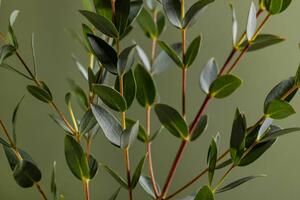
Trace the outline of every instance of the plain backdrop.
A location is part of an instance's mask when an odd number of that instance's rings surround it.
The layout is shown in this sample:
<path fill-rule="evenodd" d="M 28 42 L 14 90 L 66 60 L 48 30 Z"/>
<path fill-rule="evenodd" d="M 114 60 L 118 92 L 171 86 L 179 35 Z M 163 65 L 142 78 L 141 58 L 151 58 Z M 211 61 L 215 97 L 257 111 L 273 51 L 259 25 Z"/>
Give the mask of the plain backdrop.
<path fill-rule="evenodd" d="M 175 177 L 175 182 L 172 186 L 171 191 L 177 188 L 197 174 L 205 167 L 207 150 L 212 136 L 219 132 L 222 137 L 222 150 L 228 149 L 230 132 L 234 113 L 236 107 L 245 112 L 248 120 L 248 125 L 254 123 L 262 113 L 264 99 L 269 90 L 280 81 L 294 74 L 300 61 L 298 46 L 300 38 L 299 13 L 300 1 L 294 0 L 287 11 L 270 19 L 263 31 L 265 33 L 272 33 L 287 38 L 285 42 L 275 46 L 255 52 L 247 54 L 234 73 L 243 79 L 243 86 L 231 96 L 223 100 L 214 100 L 209 106 L 207 112 L 210 118 L 208 131 L 198 140 L 190 145 L 187 149 Z M 32 65 L 30 46 L 31 34 L 35 32 L 38 69 L 39 78 L 47 83 L 53 92 L 54 97 L 64 112 L 64 94 L 70 89 L 66 80 L 70 77 L 87 89 L 70 56 L 75 54 L 83 64 L 87 64 L 87 57 L 83 49 L 71 38 L 66 29 L 80 30 L 82 22 L 87 22 L 77 11 L 82 8 L 80 0 L 2 0 L 2 5 L 0 9 L 0 30 L 6 33 L 10 13 L 16 9 L 21 11 L 15 25 L 15 31 L 20 43 L 20 52 L 28 63 Z M 67 200 L 78 200 L 83 199 L 81 182 L 75 179 L 67 167 L 64 157 L 63 144 L 64 132 L 49 118 L 48 114 L 53 112 L 47 105 L 39 102 L 30 96 L 26 91 L 26 86 L 29 82 L 6 70 L 0 68 L 0 117 L 10 128 L 10 121 L 13 109 L 21 97 L 25 94 L 25 99 L 20 110 L 17 128 L 19 146 L 31 154 L 43 172 L 43 178 L 41 184 L 50 198 L 50 177 L 53 160 L 57 162 L 57 179 L 60 192 L 64 194 Z M 267 177 L 258 179 L 248 183 L 234 190 L 216 196 L 217 199 L 228 200 L 236 199 L 249 200 L 255 199 L 262 200 L 280 200 L 284 199 L 295 200 L 300 197 L 299 182 L 300 159 L 299 154 L 300 135 L 295 134 L 282 138 L 261 158 L 251 166 L 235 169 L 226 180 L 227 183 L 239 177 L 256 174 L 267 174 Z M 203 34 L 203 45 L 198 57 L 188 73 L 187 108 L 189 122 L 194 117 L 204 97 L 198 86 L 199 74 L 203 66 L 209 58 L 215 57 L 220 65 L 223 63 L 231 48 L 231 13 L 227 0 L 216 0 L 201 17 L 199 21 L 187 34 L 189 41 L 199 34 Z M 158 182 L 162 185 L 179 144 L 179 140 L 164 131 L 155 142 L 153 146 L 154 167 Z M 27 200 L 40 198 L 35 188 L 25 190 L 16 185 L 5 157 L 4 152 L 0 149 L 0 200 Z M 161 74 L 156 79 L 161 101 L 180 109 L 180 70 L 174 66 L 169 72 Z M 101 133 L 96 138 L 92 147 L 92 151 L 98 161 L 108 164 L 125 177 L 124 164 L 121 151 L 109 144 Z M 101 168 L 98 175 L 91 183 L 91 199 L 98 200 L 107 199 L 119 185 L 106 173 Z M 250 0 L 241 1 L 235 0 L 240 34 L 244 31 Z M 133 39 L 150 53 L 150 41 L 144 36 L 142 31 L 135 24 L 136 30 L 122 43 L 123 47 L 131 43 Z M 145 147 L 138 141 L 131 150 L 132 163 L 134 167 L 145 152 Z M 161 37 L 169 43 L 180 40 L 180 33 L 168 24 L 168 29 Z M 144 123 L 145 112 L 136 102 L 128 115 Z M 300 115 L 296 114 L 288 119 L 275 123 L 283 127 L 300 126 Z M 206 176 L 181 196 L 190 195 L 208 181 Z M 143 190 L 138 186 L 134 193 L 135 199 L 147 199 Z M 12 65 L 22 69 L 21 65 L 15 58 L 8 60 Z M 300 98 L 296 97 L 292 104 L 296 110 L 300 110 L 299 102 Z M 118 199 L 127 199 L 127 193 L 123 190 Z M 153 113 L 153 129 L 159 125 Z M 187 1 L 187 7 L 191 5 L 191 1 Z"/>

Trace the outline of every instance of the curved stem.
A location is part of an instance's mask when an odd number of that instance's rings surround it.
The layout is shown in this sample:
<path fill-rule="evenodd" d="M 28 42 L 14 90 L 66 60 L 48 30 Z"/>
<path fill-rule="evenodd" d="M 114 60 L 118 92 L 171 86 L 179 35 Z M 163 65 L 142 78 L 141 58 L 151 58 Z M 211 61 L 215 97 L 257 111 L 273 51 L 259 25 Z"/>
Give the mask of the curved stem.
<path fill-rule="evenodd" d="M 47 200 L 47 198 L 45 194 L 45 193 L 41 187 L 38 183 L 35 183 L 35 185 L 43 200 Z"/>

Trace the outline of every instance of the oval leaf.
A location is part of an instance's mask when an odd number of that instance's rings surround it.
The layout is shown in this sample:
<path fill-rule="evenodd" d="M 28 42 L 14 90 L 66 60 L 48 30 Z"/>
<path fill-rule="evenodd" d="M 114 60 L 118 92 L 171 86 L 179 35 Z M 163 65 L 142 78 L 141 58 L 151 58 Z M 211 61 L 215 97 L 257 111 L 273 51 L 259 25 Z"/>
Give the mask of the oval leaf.
<path fill-rule="evenodd" d="M 200 75 L 200 87 L 204 93 L 209 94 L 209 89 L 212 82 L 217 78 L 218 74 L 218 66 L 214 58 L 211 58 L 206 64 L 203 69 Z"/>
<path fill-rule="evenodd" d="M 197 194 L 195 198 L 193 199 L 196 200 L 214 200 L 214 195 L 212 191 L 209 186 L 203 186 Z"/>
<path fill-rule="evenodd" d="M 283 119 L 295 113 L 295 111 L 291 105 L 288 102 L 280 100 L 275 100 L 271 102 L 270 102 L 266 108 L 265 113 L 266 116 L 271 118 L 274 119 Z"/>
<path fill-rule="evenodd" d="M 40 181 L 42 177 L 41 172 L 37 166 L 29 161 L 25 160 L 21 160 L 16 166 L 13 173 L 14 178 L 18 185 L 24 188 L 28 188 L 31 187 L 36 183 Z"/>
<path fill-rule="evenodd" d="M 229 75 L 224 75 L 217 78 L 211 85 L 209 90 L 211 95 L 216 98 L 224 98 L 230 95 L 238 88 L 239 88 L 242 82 L 239 78 L 233 75 L 227 74 Z"/>

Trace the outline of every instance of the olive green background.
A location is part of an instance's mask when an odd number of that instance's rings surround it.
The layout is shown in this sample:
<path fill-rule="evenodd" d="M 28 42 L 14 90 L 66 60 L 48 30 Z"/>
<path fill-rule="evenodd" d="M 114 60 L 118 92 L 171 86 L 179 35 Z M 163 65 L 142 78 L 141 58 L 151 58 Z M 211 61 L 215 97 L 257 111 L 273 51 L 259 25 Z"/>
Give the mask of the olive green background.
<path fill-rule="evenodd" d="M 288 39 L 284 43 L 246 55 L 234 73 L 243 79 L 243 86 L 233 95 L 223 100 L 214 100 L 209 106 L 207 112 L 210 117 L 209 127 L 206 133 L 197 141 L 189 145 L 175 178 L 175 182 L 172 186 L 172 191 L 200 172 L 205 166 L 206 153 L 211 137 L 220 131 L 222 138 L 222 150 L 227 148 L 235 108 L 238 107 L 246 113 L 248 124 L 254 123 L 262 113 L 262 107 L 265 95 L 278 82 L 294 74 L 296 70 L 300 59 L 297 45 L 300 38 L 299 14 L 300 2 L 295 0 L 286 12 L 271 18 L 263 32 L 276 34 Z M 70 36 L 64 29 L 69 28 L 80 31 L 81 24 L 84 20 L 77 11 L 82 8 L 80 0 L 2 0 L 2 5 L 0 11 L 0 25 L 1 31 L 6 31 L 10 12 L 16 9 L 22 11 L 15 25 L 15 31 L 19 39 L 21 53 L 27 62 L 32 65 L 30 46 L 31 33 L 35 32 L 37 43 L 36 47 L 39 77 L 47 83 L 52 90 L 56 101 L 64 111 L 64 94 L 70 89 L 65 78 L 71 78 L 86 87 L 71 58 L 72 53 L 81 59 L 83 64 L 87 64 L 87 57 L 84 51 Z M 18 120 L 18 146 L 28 151 L 33 157 L 43 172 L 43 178 L 41 184 L 50 198 L 49 186 L 52 163 L 56 159 L 58 175 L 57 179 L 60 192 L 64 194 L 67 200 L 76 200 L 83 199 L 81 183 L 69 173 L 64 157 L 63 144 L 64 132 L 52 122 L 48 115 L 53 112 L 47 105 L 39 102 L 26 93 L 26 86 L 29 82 L 6 70 L 0 68 L 0 118 L 10 127 L 11 114 L 16 104 L 22 96 L 26 94 Z M 263 157 L 249 167 L 235 169 L 226 181 L 234 180 L 239 177 L 255 174 L 267 174 L 267 177 L 258 179 L 248 183 L 234 190 L 216 196 L 217 199 L 228 200 L 236 199 L 251 200 L 255 199 L 266 200 L 299 199 L 300 158 L 299 153 L 300 135 L 294 134 L 280 139 Z M 202 32 L 203 36 L 203 43 L 201 51 L 195 63 L 188 72 L 188 94 L 187 98 L 188 116 L 189 122 L 194 117 L 204 97 L 198 86 L 198 77 L 203 66 L 210 57 L 215 57 L 221 65 L 231 49 L 231 12 L 226 0 L 217 0 L 202 16 L 199 22 L 187 33 L 190 40 Z M 179 140 L 164 131 L 155 142 L 153 146 L 154 167 L 158 182 L 162 185 L 179 144 Z M 40 198 L 35 188 L 25 190 L 16 185 L 12 176 L 3 151 L 0 150 L 0 200 L 27 200 Z M 156 78 L 161 101 L 180 109 L 180 70 L 174 66 L 168 73 L 164 73 Z M 122 152 L 108 143 L 102 134 L 98 134 L 93 144 L 92 151 L 98 160 L 111 166 L 125 177 Z M 91 184 L 91 199 L 106 200 L 119 185 L 101 169 L 96 178 Z M 239 23 L 239 32 L 244 31 L 250 0 L 235 1 Z M 134 39 L 149 52 L 150 46 L 150 41 L 144 37 L 142 31 L 138 27 L 127 39 L 127 45 Z M 132 163 L 134 167 L 145 152 L 145 147 L 138 141 L 131 150 Z M 174 42 L 180 39 L 180 33 L 168 24 L 168 29 L 161 37 L 168 42 Z M 288 119 L 276 123 L 283 127 L 300 126 L 300 115 L 296 114 Z M 135 103 L 133 108 L 128 115 L 144 122 L 145 111 Z M 205 177 L 184 194 L 191 194 L 208 181 Z M 135 199 L 143 200 L 148 198 L 139 186 L 134 193 Z M 300 110 L 299 102 L 300 98 L 296 97 L 292 103 L 296 110 Z M 13 57 L 9 62 L 21 69 L 21 64 Z M 118 199 L 126 199 L 127 195 L 123 189 Z M 153 114 L 154 129 L 158 124 Z"/>

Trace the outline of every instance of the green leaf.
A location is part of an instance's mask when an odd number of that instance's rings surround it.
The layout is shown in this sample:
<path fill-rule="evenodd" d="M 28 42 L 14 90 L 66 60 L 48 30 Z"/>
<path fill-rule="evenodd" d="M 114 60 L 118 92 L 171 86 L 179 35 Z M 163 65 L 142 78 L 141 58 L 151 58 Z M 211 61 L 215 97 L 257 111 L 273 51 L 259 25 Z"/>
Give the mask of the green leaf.
<path fill-rule="evenodd" d="M 158 43 L 160 46 L 169 56 L 177 65 L 178 67 L 182 68 L 182 64 L 183 66 L 181 59 L 175 50 L 170 46 L 164 42 L 162 41 L 158 41 Z"/>
<path fill-rule="evenodd" d="M 264 4 L 269 13 L 273 15 L 278 14 L 282 12 L 287 9 L 290 4 L 293 1 L 291 0 L 264 0 Z"/>
<path fill-rule="evenodd" d="M 295 113 L 296 113 L 292 106 L 287 102 L 286 101 L 278 100 L 272 100 L 268 105 L 265 110 L 265 115 L 273 119 L 282 119 L 286 118 L 291 115 Z"/>
<path fill-rule="evenodd" d="M 188 28 L 195 24 L 199 16 L 202 12 L 210 3 L 214 2 L 214 0 L 199 0 L 191 6 L 185 15 L 185 19 L 184 17 L 182 24 L 183 28 Z"/>
<path fill-rule="evenodd" d="M 163 72 L 164 71 L 165 71 L 173 65 L 173 61 L 165 51 L 161 51 L 156 57 L 152 66 L 152 74 L 158 74 Z M 171 47 L 178 55 L 181 51 L 182 47 L 181 43 L 176 43 L 171 45 Z"/>
<path fill-rule="evenodd" d="M 3 64 L 0 64 L 0 68 L 5 68 L 3 69 L 9 70 L 18 74 L 19 75 L 20 75 L 25 78 L 29 80 L 32 80 L 32 78 L 27 75 L 26 74 L 11 66 L 5 63 L 1 63 Z"/>
<path fill-rule="evenodd" d="M 88 159 L 89 173 L 89 179 L 91 180 L 97 175 L 98 171 L 98 167 L 99 165 L 97 161 L 93 155 L 89 155 Z"/>
<path fill-rule="evenodd" d="M 275 143 L 276 139 L 274 139 L 269 141 L 260 143 L 255 146 L 239 163 L 239 166 L 246 166 L 252 163 L 258 159 L 261 156 Z"/>
<path fill-rule="evenodd" d="M 7 147 L 6 145 L 4 146 L 3 147 L 4 151 L 6 156 L 11 169 L 12 170 L 14 170 L 16 166 L 19 162 L 19 158 L 16 156 L 16 152 L 10 147 Z M 32 162 L 30 163 L 34 163 L 33 159 L 31 157 L 28 153 L 21 149 L 18 149 L 18 151 L 23 160 L 26 160 Z"/>
<path fill-rule="evenodd" d="M 141 123 L 139 123 L 139 127 L 138 136 L 137 135 L 138 140 L 139 140 L 144 143 L 148 142 L 149 138 L 148 140 L 148 136 L 144 128 Z M 130 127 L 134 125 L 137 122 L 131 119 L 126 118 L 126 127 Z"/>
<path fill-rule="evenodd" d="M 121 187 L 117 189 L 112 195 L 109 199 L 110 200 L 116 200 L 118 196 L 121 189 Z"/>
<path fill-rule="evenodd" d="M 151 38 L 155 38 L 157 36 L 158 32 L 157 27 L 150 14 L 147 10 L 143 8 L 137 20 L 139 25 L 144 32 L 145 34 Z"/>
<path fill-rule="evenodd" d="M 201 44 L 201 40 L 202 40 L 201 36 L 196 37 L 193 41 L 192 41 L 187 50 L 186 55 L 185 63 L 186 67 L 188 67 L 192 65 L 194 61 L 198 54 Z"/>
<path fill-rule="evenodd" d="M 109 112 L 103 108 L 99 106 L 95 105 L 91 105 L 92 111 L 98 123 L 102 129 L 104 134 L 109 141 L 113 144 L 118 147 L 120 147 L 120 139 L 122 132 L 122 128 L 120 122 Z"/>
<path fill-rule="evenodd" d="M 264 109 L 266 109 L 269 103 L 273 101 L 274 100 L 278 99 L 279 100 L 284 97 L 286 93 L 293 88 L 295 83 L 295 78 L 293 77 L 289 77 L 291 78 L 282 81 L 275 86 L 268 94 L 265 100 L 264 105 Z M 288 102 L 290 102 L 296 93 L 297 91 L 296 89 L 295 91 L 288 95 L 284 100 Z"/>
<path fill-rule="evenodd" d="M 145 107 L 153 105 L 155 101 L 156 97 L 156 89 L 154 81 L 152 77 L 149 73 L 142 65 L 138 64 L 135 69 L 134 74 L 136 81 L 137 88 L 137 92 L 136 96 L 137 100 L 141 106 Z"/>
<path fill-rule="evenodd" d="M 208 125 L 208 117 L 205 113 L 205 115 L 202 115 L 193 132 L 191 135 L 190 141 L 195 141 L 198 137 L 202 135 L 202 134 L 206 129 Z"/>
<path fill-rule="evenodd" d="M 11 145 L 7 143 L 4 139 L 0 137 L 0 144 L 4 145 L 5 146 L 10 148 L 11 146 Z"/>
<path fill-rule="evenodd" d="M 3 64 L 3 61 L 7 58 L 11 56 L 11 55 L 15 53 L 16 49 L 11 45 L 3 45 L 0 49 L 0 64 Z"/>
<path fill-rule="evenodd" d="M 218 150 L 216 141 L 214 140 L 216 139 L 212 139 L 211 143 L 209 148 L 207 162 L 208 160 L 208 171 L 209 183 L 211 186 L 213 179 L 215 170 L 217 161 Z"/>
<path fill-rule="evenodd" d="M 132 188 L 135 188 L 137 185 L 139 181 L 142 171 L 142 170 L 144 166 L 145 160 L 146 162 L 147 155 L 143 156 L 141 160 L 139 162 L 134 172 L 132 179 Z"/>
<path fill-rule="evenodd" d="M 18 184 L 20 186 L 24 188 L 28 188 L 31 187 L 36 183 L 40 181 L 42 177 L 41 172 L 37 166 L 31 162 L 26 160 L 21 160 L 16 166 L 13 172 L 13 175 L 15 180 Z"/>
<path fill-rule="evenodd" d="M 157 28 L 157 36 L 160 36 L 165 29 L 165 25 L 166 21 L 165 23 L 165 18 L 164 14 L 160 11 L 158 11 L 157 16 L 157 20 L 156 24 Z"/>
<path fill-rule="evenodd" d="M 101 32 L 106 35 L 110 37 L 117 38 L 119 37 L 119 33 L 117 29 L 112 22 L 103 16 L 97 14 L 89 11 L 80 10 L 79 12 L 89 20 L 91 24 L 92 24 Z"/>
<path fill-rule="evenodd" d="M 139 0 L 135 1 L 131 1 L 130 4 L 130 12 L 128 18 L 127 26 L 130 26 L 140 14 L 142 10 L 143 6 L 143 1 Z"/>
<path fill-rule="evenodd" d="M 137 136 L 139 132 L 139 121 L 137 121 L 131 126 L 126 128 L 122 133 L 120 141 L 120 147 L 123 149 L 129 148 L 133 143 L 137 137 Z"/>
<path fill-rule="evenodd" d="M 216 61 L 215 58 L 211 58 L 206 64 L 203 69 L 200 75 L 200 87 L 204 93 L 209 94 L 209 89 L 211 85 L 216 79 L 218 76 L 218 66 Z"/>
<path fill-rule="evenodd" d="M 135 98 L 136 94 L 136 92 L 137 88 L 135 79 L 132 68 L 126 73 L 124 74 L 123 79 L 123 97 L 125 98 L 127 106 L 127 110 L 131 106 Z M 116 77 L 115 85 L 115 89 L 120 92 L 120 90 L 119 77 Z"/>
<path fill-rule="evenodd" d="M 127 27 L 127 23 L 130 11 L 130 0 L 116 0 L 115 3 L 115 13 L 116 11 L 115 19 L 115 23 L 116 27 L 121 35 L 122 35 Z"/>
<path fill-rule="evenodd" d="M 54 161 L 52 170 L 51 179 L 50 190 L 53 196 L 53 200 L 58 200 L 59 196 L 58 198 L 58 193 L 56 179 L 56 161 L 55 163 Z"/>
<path fill-rule="evenodd" d="M 155 107 L 155 111 L 161 123 L 169 132 L 175 136 L 184 140 L 187 140 L 189 136 L 189 132 L 188 127 L 185 121 L 181 115 L 173 108 L 165 104 L 156 104 Z"/>
<path fill-rule="evenodd" d="M 87 38 L 88 34 L 93 34 L 93 30 L 87 25 L 86 24 L 82 24 L 82 33 L 84 37 L 85 41 L 86 41 L 90 49 L 92 49 L 89 43 L 88 36 Z"/>
<path fill-rule="evenodd" d="M 116 51 L 108 44 L 105 41 L 98 37 L 93 35 L 88 35 L 88 38 L 91 46 L 95 54 L 103 66 L 110 72 L 114 74 L 117 74 L 117 63 L 118 57 Z"/>
<path fill-rule="evenodd" d="M 94 128 L 97 123 L 97 122 L 90 108 L 89 110 L 87 110 L 83 116 L 80 121 L 79 126 L 78 128 L 80 133 L 83 134 L 87 133 L 93 128 Z"/>
<path fill-rule="evenodd" d="M 30 94 L 39 100 L 43 102 L 48 103 L 52 101 L 53 99 L 52 100 L 52 95 L 47 91 L 46 90 L 39 87 L 33 85 L 29 85 L 28 87 L 27 85 L 27 89 Z"/>
<path fill-rule="evenodd" d="M 84 90 L 72 80 L 70 79 L 68 80 L 71 87 L 72 91 L 76 98 L 78 105 L 85 111 L 87 110 L 89 106 L 89 102 Z"/>
<path fill-rule="evenodd" d="M 260 142 L 266 142 L 277 138 L 281 136 L 286 135 L 290 133 L 296 132 L 300 131 L 300 128 L 298 127 L 294 127 L 296 128 L 289 128 L 276 130 L 272 132 L 266 136 L 261 139 Z"/>
<path fill-rule="evenodd" d="M 19 109 L 22 102 L 24 98 L 24 95 L 18 103 L 13 112 L 12 120 L 13 140 L 14 144 L 17 144 L 16 127 L 17 119 Z"/>
<path fill-rule="evenodd" d="M 75 177 L 79 179 L 80 180 L 85 180 L 90 178 L 90 175 L 88 161 L 86 156 L 81 146 L 72 136 L 66 135 L 64 144 L 65 148 L 65 157 L 69 168 Z"/>
<path fill-rule="evenodd" d="M 257 22 L 256 13 L 256 8 L 254 3 L 252 2 L 251 1 L 251 6 L 249 11 L 247 25 L 247 29 L 246 33 L 248 41 L 252 41 L 255 35 L 256 31 Z"/>
<path fill-rule="evenodd" d="M 126 48 L 120 53 L 119 58 L 117 64 L 118 75 L 121 76 L 125 73 L 127 73 L 131 68 L 134 63 L 135 49 L 136 45 L 135 44 L 131 46 Z"/>
<path fill-rule="evenodd" d="M 300 85 L 300 66 L 299 64 L 295 77 L 295 84 L 299 89 Z"/>
<path fill-rule="evenodd" d="M 261 177 L 265 177 L 267 175 L 255 175 L 253 176 L 249 176 L 242 178 L 239 179 L 221 188 L 216 191 L 216 193 L 220 193 L 225 192 L 229 190 L 231 190 L 251 180 Z"/>
<path fill-rule="evenodd" d="M 13 27 L 14 24 L 18 16 L 20 11 L 19 10 L 14 10 L 11 14 L 10 16 L 10 20 L 8 28 L 8 39 L 11 44 L 17 49 L 18 49 L 18 42 L 15 34 L 12 27 Z"/>
<path fill-rule="evenodd" d="M 180 0 L 166 0 L 162 1 L 163 8 L 166 15 L 171 24 L 173 24 L 175 27 L 180 28 L 182 27 L 181 16 L 181 5 Z"/>
<path fill-rule="evenodd" d="M 224 98 L 232 94 L 235 90 L 241 86 L 242 82 L 239 78 L 233 75 L 227 74 L 229 75 L 224 75 L 217 78 L 211 85 L 209 90 L 211 95 L 216 98 Z"/>
<path fill-rule="evenodd" d="M 119 92 L 112 88 L 106 85 L 94 84 L 93 86 L 93 90 L 94 92 L 107 106 L 116 111 L 122 112 L 120 111 L 126 111 L 127 109 L 126 101 Z"/>
<path fill-rule="evenodd" d="M 197 194 L 195 198 L 193 199 L 196 200 L 214 200 L 214 196 L 213 192 L 210 188 L 209 186 L 203 186 Z"/>
<path fill-rule="evenodd" d="M 232 164 L 232 159 L 230 158 L 217 165 L 215 169 L 221 169 L 231 164 Z"/>
<path fill-rule="evenodd" d="M 93 6 L 91 2 L 91 0 L 82 0 L 82 4 L 84 9 L 87 10 L 92 11 L 93 10 Z"/>
<path fill-rule="evenodd" d="M 94 4 L 96 12 L 100 15 L 104 16 L 105 17 L 109 20 L 113 19 L 112 18 L 112 15 L 111 0 L 94 0 Z"/>
<path fill-rule="evenodd" d="M 252 42 L 251 40 L 250 46 L 248 50 L 249 52 L 259 50 L 276 44 L 282 42 L 286 40 L 278 36 L 270 34 L 259 34 Z M 248 41 L 245 41 L 238 47 L 240 50 L 243 49 L 248 45 Z"/>
<path fill-rule="evenodd" d="M 67 133 L 71 135 L 73 134 L 72 132 L 62 119 L 57 116 L 53 114 L 51 114 L 49 115 L 52 120 L 59 126 Z"/>
<path fill-rule="evenodd" d="M 151 197 L 156 198 L 152 183 L 150 177 L 142 175 L 141 177 L 140 175 L 139 183 L 141 186 L 146 192 L 146 193 L 150 195 Z M 157 187 L 159 194 L 160 192 L 160 188 L 158 184 L 156 182 L 156 187 Z"/>
<path fill-rule="evenodd" d="M 32 32 L 31 43 L 32 58 L 33 60 L 33 68 L 34 68 L 33 70 L 36 77 L 37 75 L 37 64 L 36 59 L 35 44 L 35 34 L 33 33 Z"/>
<path fill-rule="evenodd" d="M 242 157 L 244 152 L 245 143 L 246 131 L 247 127 L 246 123 L 246 119 L 243 113 L 242 113 L 237 109 L 236 108 L 235 116 L 232 127 L 230 143 L 230 151 L 231 157 L 234 163 L 237 165 Z"/>
<path fill-rule="evenodd" d="M 121 186 L 125 189 L 128 189 L 128 186 L 125 180 L 120 176 L 113 170 L 109 167 L 106 165 L 101 164 L 101 165 L 105 170 L 107 172 L 117 181 L 120 185 Z"/>
<path fill-rule="evenodd" d="M 140 59 L 143 64 L 143 66 L 148 70 L 146 71 L 151 72 L 151 65 L 148 57 L 144 50 L 141 48 L 143 47 L 137 46 L 137 53 Z"/>

